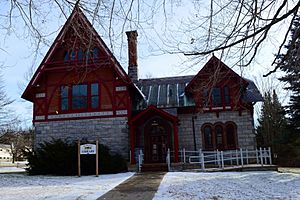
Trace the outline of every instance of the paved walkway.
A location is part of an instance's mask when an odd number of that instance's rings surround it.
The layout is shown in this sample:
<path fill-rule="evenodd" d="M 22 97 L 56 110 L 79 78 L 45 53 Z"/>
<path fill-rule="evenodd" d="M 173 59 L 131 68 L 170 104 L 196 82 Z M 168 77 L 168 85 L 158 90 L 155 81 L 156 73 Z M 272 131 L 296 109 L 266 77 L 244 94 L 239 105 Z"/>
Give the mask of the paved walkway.
<path fill-rule="evenodd" d="M 159 172 L 157 173 L 138 173 L 133 176 L 110 191 L 99 198 L 96 200 L 149 200 L 153 199 L 154 196 L 165 174 L 164 172 Z"/>

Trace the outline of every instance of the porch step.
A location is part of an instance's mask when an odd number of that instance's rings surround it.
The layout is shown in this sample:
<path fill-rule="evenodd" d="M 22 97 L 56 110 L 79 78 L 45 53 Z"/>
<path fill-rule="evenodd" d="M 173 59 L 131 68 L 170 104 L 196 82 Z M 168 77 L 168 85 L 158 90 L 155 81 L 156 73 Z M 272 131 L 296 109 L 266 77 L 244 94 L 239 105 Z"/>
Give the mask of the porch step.
<path fill-rule="evenodd" d="M 166 172 L 168 171 L 168 167 L 166 163 L 149 163 L 145 164 L 142 164 L 141 171 L 142 172 Z"/>

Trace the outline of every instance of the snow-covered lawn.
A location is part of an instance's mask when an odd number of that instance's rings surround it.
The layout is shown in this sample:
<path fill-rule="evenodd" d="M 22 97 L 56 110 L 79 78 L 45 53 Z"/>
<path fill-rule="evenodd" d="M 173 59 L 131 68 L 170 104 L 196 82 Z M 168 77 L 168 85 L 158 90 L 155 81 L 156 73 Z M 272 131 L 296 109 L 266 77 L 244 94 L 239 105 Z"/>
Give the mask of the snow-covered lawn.
<path fill-rule="evenodd" d="M 173 173 L 167 173 L 161 183 L 158 191 L 153 199 L 158 200 L 197 199 L 228 200 L 252 200 L 256 199 L 265 200 L 273 199 L 280 200 L 300 200 L 300 174 L 269 172 L 234 172 L 196 173 L 175 172 Z"/>
<path fill-rule="evenodd" d="M 124 173 L 109 175 L 100 175 L 99 177 L 91 176 L 76 177 L 58 176 L 30 176 L 23 174 L 0 174 L 0 186 L 1 190 L 0 199 L 11 200 L 38 200 L 42 199 L 53 200 L 73 200 L 78 199 L 82 200 L 85 199 L 89 200 L 92 199 L 96 199 L 116 186 L 134 174 L 129 172 L 128 173 Z"/>
<path fill-rule="evenodd" d="M 0 173 L 13 172 L 25 172 L 26 170 L 24 168 L 10 167 L 0 167 Z"/>

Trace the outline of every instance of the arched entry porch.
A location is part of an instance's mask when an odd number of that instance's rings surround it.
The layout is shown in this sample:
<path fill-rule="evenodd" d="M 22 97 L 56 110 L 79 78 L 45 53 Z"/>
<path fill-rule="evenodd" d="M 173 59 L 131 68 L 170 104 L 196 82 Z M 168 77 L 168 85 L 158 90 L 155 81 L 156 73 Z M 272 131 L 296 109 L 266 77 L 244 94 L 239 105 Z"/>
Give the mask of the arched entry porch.
<path fill-rule="evenodd" d="M 143 150 L 145 157 L 145 163 L 162 163 L 166 162 L 167 149 L 170 149 L 173 153 L 172 157 L 174 158 L 174 162 L 178 162 L 178 121 L 177 117 L 170 114 L 162 110 L 158 109 L 154 106 L 149 106 L 148 108 L 140 113 L 132 119 L 131 119 L 129 123 L 130 127 L 130 137 L 131 153 L 132 163 L 135 163 L 135 152 L 138 152 L 140 149 Z"/>

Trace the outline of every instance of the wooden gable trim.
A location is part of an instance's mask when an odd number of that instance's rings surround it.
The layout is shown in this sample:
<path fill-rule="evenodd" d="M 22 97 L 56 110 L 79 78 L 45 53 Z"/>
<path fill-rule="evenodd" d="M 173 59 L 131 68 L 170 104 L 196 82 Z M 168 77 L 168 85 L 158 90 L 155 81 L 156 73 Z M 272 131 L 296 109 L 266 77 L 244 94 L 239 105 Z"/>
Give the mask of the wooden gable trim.
<path fill-rule="evenodd" d="M 78 5 L 79 4 L 76 4 L 71 14 L 67 20 L 63 27 L 54 41 L 43 59 L 41 63 L 35 72 L 33 76 L 22 95 L 22 98 L 32 102 L 34 98 L 33 97 L 34 94 L 31 91 L 34 86 L 39 79 L 41 75 L 45 70 L 46 63 L 47 63 L 52 56 L 57 46 L 65 35 L 67 31 L 70 27 L 70 25 L 74 18 L 78 15 L 78 16 L 86 26 L 90 28 L 92 34 L 97 40 L 98 45 L 102 48 L 109 57 L 110 62 L 113 64 L 115 70 L 125 83 L 129 84 L 133 84 L 131 80 L 120 64 L 101 38 L 87 18 L 81 10 Z"/>
<path fill-rule="evenodd" d="M 130 126 L 131 125 L 138 122 L 140 120 L 145 116 L 147 116 L 149 114 L 156 113 L 160 116 L 161 116 L 166 119 L 172 121 L 174 123 L 178 121 L 178 119 L 177 117 L 170 114 L 160 109 L 159 109 L 152 105 L 151 105 L 146 109 L 144 110 L 140 113 L 134 117 L 129 121 Z"/>
<path fill-rule="evenodd" d="M 225 68 L 232 74 L 240 79 L 246 85 L 248 85 L 248 82 L 240 76 L 219 59 L 213 55 L 210 59 L 204 66 L 193 78 L 186 87 L 185 90 L 186 92 L 191 91 L 192 87 L 196 84 L 198 79 L 210 65 L 215 63 L 218 62 L 220 63 L 220 66 Z"/>

